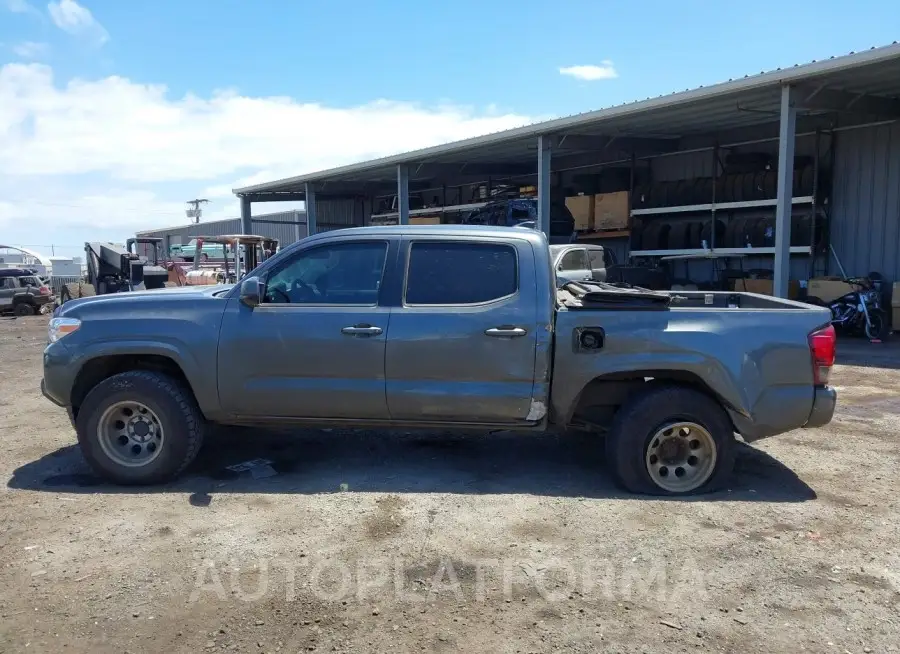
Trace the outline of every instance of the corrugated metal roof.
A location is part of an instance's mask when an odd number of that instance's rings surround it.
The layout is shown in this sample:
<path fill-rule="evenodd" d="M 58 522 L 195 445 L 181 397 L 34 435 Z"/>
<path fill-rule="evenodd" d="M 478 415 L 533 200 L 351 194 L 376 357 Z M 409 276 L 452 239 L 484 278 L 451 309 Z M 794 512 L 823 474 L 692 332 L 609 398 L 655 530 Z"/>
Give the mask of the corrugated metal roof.
<path fill-rule="evenodd" d="M 510 161 L 535 157 L 535 140 L 538 135 L 564 132 L 576 128 L 579 134 L 617 134 L 637 136 L 681 136 L 719 131 L 771 122 L 779 107 L 781 84 L 807 82 L 826 86 L 830 89 L 892 97 L 900 97 L 900 43 L 890 45 L 736 79 L 717 84 L 537 123 L 464 140 L 233 190 L 237 194 L 284 191 L 302 191 L 304 183 L 331 181 L 375 181 L 395 179 L 397 165 L 423 162 L 468 163 L 491 161 Z"/>

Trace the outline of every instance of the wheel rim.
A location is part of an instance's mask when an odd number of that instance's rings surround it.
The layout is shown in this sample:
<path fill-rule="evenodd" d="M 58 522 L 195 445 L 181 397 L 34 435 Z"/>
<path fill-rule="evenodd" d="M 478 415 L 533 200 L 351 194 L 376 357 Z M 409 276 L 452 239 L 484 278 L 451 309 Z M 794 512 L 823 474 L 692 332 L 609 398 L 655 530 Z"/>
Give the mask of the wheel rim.
<path fill-rule="evenodd" d="M 128 467 L 141 467 L 149 464 L 156 459 L 162 449 L 164 436 L 163 428 L 156 414 L 144 404 L 134 401 L 122 401 L 112 405 L 105 410 L 98 423 L 97 430 L 98 441 L 104 453 L 117 464 Z"/>
<path fill-rule="evenodd" d="M 687 492 L 697 489 L 707 481 L 715 468 L 717 453 L 715 442 L 708 430 L 699 424 L 691 422 L 673 422 L 663 426 L 649 440 L 645 455 L 645 461 L 648 472 L 653 482 L 662 489 L 672 492 Z"/>

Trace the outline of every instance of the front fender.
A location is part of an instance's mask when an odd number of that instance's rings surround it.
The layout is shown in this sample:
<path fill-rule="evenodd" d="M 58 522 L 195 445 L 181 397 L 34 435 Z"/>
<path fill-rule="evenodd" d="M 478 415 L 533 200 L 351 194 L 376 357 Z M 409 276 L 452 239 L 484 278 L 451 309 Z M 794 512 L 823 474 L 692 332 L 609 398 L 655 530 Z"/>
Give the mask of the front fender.
<path fill-rule="evenodd" d="M 90 362 L 102 357 L 131 355 L 138 356 L 154 355 L 168 358 L 178 365 L 184 374 L 204 415 L 216 414 L 219 410 L 219 403 L 215 372 L 215 360 L 202 361 L 195 350 L 186 343 L 171 337 L 158 337 L 151 340 L 147 339 L 124 338 L 112 340 L 97 341 L 81 344 L 71 366 L 79 372 Z"/>

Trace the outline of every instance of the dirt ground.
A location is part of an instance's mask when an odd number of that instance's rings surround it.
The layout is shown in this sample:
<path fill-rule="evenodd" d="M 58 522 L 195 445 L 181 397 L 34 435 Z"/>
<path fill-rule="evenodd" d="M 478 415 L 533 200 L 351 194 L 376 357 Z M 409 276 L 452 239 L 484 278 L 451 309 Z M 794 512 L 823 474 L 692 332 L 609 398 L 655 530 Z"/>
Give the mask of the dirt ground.
<path fill-rule="evenodd" d="M 0 652 L 550 652 L 900 652 L 900 503 L 897 494 L 900 346 L 842 342 L 833 381 L 840 391 L 838 415 L 828 428 L 787 434 L 741 450 L 732 489 L 692 500 L 667 501 L 629 496 L 615 489 L 604 470 L 601 448 L 588 439 L 514 435 L 392 434 L 312 430 L 278 433 L 245 429 L 223 431 L 210 439 L 188 476 L 170 487 L 124 490 L 101 483 L 87 470 L 64 412 L 42 398 L 38 388 L 47 317 L 0 320 L 0 436 L 2 440 L 0 510 Z M 257 458 L 271 461 L 240 472 L 226 467 Z"/>

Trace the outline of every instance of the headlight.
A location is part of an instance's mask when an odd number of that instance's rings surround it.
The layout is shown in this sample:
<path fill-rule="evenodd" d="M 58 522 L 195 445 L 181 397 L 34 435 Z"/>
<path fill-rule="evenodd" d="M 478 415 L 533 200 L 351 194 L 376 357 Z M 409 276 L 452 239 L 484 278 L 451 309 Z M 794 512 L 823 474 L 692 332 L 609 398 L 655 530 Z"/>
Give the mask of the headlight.
<path fill-rule="evenodd" d="M 50 343 L 54 343 L 69 334 L 79 329 L 81 321 L 75 318 L 55 317 L 50 320 L 48 328 L 48 339 Z"/>

